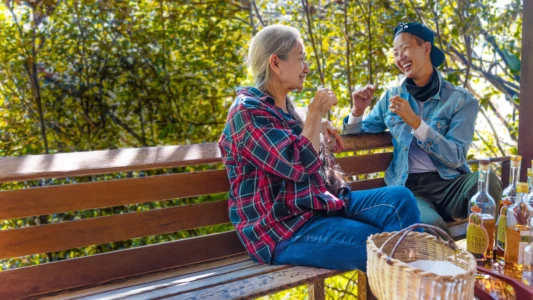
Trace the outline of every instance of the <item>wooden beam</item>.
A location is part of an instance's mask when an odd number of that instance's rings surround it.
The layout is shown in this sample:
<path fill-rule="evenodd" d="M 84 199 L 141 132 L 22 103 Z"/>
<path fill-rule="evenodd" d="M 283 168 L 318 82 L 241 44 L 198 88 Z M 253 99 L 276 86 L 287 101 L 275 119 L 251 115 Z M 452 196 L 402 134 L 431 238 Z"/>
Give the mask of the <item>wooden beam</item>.
<path fill-rule="evenodd" d="M 46 178 L 60 178 L 91 175 L 127 171 L 146 170 L 212 163 L 220 163 L 220 152 L 216 143 L 199 144 L 121 149 L 53 154 L 0 158 L 0 182 L 8 182 L 30 180 Z"/>
<path fill-rule="evenodd" d="M 85 183 L 69 184 L 16 190 L 0 191 L 0 220 L 45 215 L 64 212 L 110 207 L 130 204 L 199 196 L 217 193 L 227 192 L 230 187 L 225 170 L 212 170 L 212 171 L 180 173 L 176 174 L 152 176 L 138 178 L 111 180 Z"/>
<path fill-rule="evenodd" d="M 161 209 L 156 209 L 148 211 L 123 214 L 50 224 L 7 230 L 0 230 L 0 259 L 12 258 L 27 255 L 65 250 L 81 247 L 125 240 L 133 238 L 169 233 L 229 222 L 228 209 L 228 204 L 226 200 Z"/>
<path fill-rule="evenodd" d="M 243 280 L 216 286 L 209 289 L 202 289 L 189 293 L 177 295 L 181 299 L 251 299 L 267 295 L 301 285 L 313 282 L 339 274 L 341 271 L 297 266 L 291 268 L 254 277 Z M 143 299 L 152 299 L 156 298 L 147 293 Z M 167 297 L 176 295 L 167 293 Z"/>
<path fill-rule="evenodd" d="M 393 155 L 392 153 L 380 153 L 378 154 L 366 155 L 343 157 L 336 159 L 337 163 L 341 166 L 342 170 L 348 175 L 356 175 L 372 173 L 385 171 L 391 162 Z"/>
<path fill-rule="evenodd" d="M 325 284 L 324 279 L 321 279 L 314 283 L 309 285 L 308 288 L 309 300 L 325 300 Z"/>
<path fill-rule="evenodd" d="M 185 265 L 202 262 L 244 253 L 245 251 L 235 232 L 226 232 L 136 248 L 105 253 L 86 257 L 71 259 L 40 265 L 8 270 L 0 272 L 0 299 L 40 298 L 37 295 L 68 289 L 83 287 L 93 287 L 114 280 L 173 268 Z"/>
<path fill-rule="evenodd" d="M 372 134 L 368 134 L 364 133 L 355 135 L 343 135 L 342 137 L 347 151 L 366 150 L 382 148 L 391 147 L 393 146 L 392 141 L 392 136 L 389 131 L 384 133 Z"/>
<path fill-rule="evenodd" d="M 80 152 L 0 158 L 0 183 L 31 180 L 47 178 L 60 178 L 132 171 L 157 169 L 214 163 L 221 163 L 221 155 L 217 143 L 198 144 L 154 147 L 133 148 Z M 387 132 L 378 134 L 366 134 L 343 136 L 347 147 L 347 151 L 364 150 L 388 147 L 392 146 L 391 135 Z"/>
<path fill-rule="evenodd" d="M 523 3 L 522 45 L 521 54 L 520 109 L 519 129 L 518 150 L 519 154 L 523 157 L 523 163 L 521 171 L 521 181 L 526 181 L 527 175 L 527 168 L 531 166 L 531 162 L 533 158 L 533 119 L 528 114 L 533 112 L 533 56 L 531 55 L 533 52 L 533 1 L 528 0 L 524 0 Z"/>
<path fill-rule="evenodd" d="M 350 187 L 352 191 L 363 190 L 378 188 L 386 186 L 386 185 L 383 178 L 379 178 L 375 179 L 372 179 L 364 180 L 353 182 L 350 183 Z"/>

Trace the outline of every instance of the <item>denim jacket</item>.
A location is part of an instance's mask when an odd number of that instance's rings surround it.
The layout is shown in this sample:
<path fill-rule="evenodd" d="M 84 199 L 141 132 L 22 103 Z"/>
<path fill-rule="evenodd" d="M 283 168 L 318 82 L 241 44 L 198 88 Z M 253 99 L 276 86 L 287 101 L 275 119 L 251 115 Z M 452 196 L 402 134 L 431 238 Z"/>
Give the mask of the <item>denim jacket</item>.
<path fill-rule="evenodd" d="M 468 150 L 472 142 L 479 105 L 478 101 L 467 91 L 444 80 L 439 71 L 439 92 L 423 104 L 423 121 L 429 125 L 429 135 L 424 142 L 417 140 L 418 146 L 429 154 L 441 177 L 446 180 L 454 179 L 463 174 L 471 172 L 466 162 Z M 409 126 L 396 114 L 389 110 L 389 99 L 394 96 L 399 96 L 407 100 L 415 113 L 420 116 L 418 104 L 403 85 L 398 87 L 394 87 L 386 91 L 367 117 L 361 122 L 354 124 L 348 124 L 348 116 L 344 119 L 343 134 L 355 134 L 363 132 L 370 133 L 380 133 L 388 129 L 393 137 L 393 159 L 385 174 L 385 184 L 390 185 L 404 185 L 409 173 L 408 158 L 409 148 L 414 137 Z"/>

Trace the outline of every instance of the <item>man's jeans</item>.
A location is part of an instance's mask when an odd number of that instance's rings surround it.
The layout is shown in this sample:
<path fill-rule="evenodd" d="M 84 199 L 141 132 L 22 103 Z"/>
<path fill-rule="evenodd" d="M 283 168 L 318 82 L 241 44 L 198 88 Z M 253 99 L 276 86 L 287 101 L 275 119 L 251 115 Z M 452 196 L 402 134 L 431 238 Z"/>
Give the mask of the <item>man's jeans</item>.
<path fill-rule="evenodd" d="M 420 217 L 415 198 L 409 190 L 403 187 L 396 186 L 375 189 L 351 192 L 344 214 L 336 216 L 329 216 L 318 213 L 288 239 L 280 242 L 275 248 L 273 260 L 273 264 L 289 264 L 341 270 L 348 270 L 359 269 L 366 272 L 366 241 L 369 235 L 383 232 L 398 231 L 420 221 Z"/>

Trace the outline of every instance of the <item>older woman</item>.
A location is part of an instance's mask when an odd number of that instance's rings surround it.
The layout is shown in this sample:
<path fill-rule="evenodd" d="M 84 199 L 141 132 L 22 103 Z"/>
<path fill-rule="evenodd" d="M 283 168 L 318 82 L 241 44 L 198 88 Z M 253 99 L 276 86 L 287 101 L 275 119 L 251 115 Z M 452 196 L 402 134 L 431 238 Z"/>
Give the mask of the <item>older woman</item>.
<path fill-rule="evenodd" d="M 327 155 L 328 148 L 319 135 L 324 132 L 324 140 L 331 140 L 337 151 L 344 147 L 339 134 L 327 121 L 322 122 L 322 118 L 338 100 L 330 89 L 319 89 L 309 105 L 305 122 L 300 119 L 288 94 L 293 90 L 301 90 L 309 68 L 305 60 L 305 49 L 298 31 L 290 26 L 274 25 L 263 28 L 252 40 L 249 51 L 249 62 L 255 81 L 255 87 L 240 88 L 230 109 L 225 127 L 219 143 L 231 185 L 229 195 L 229 215 L 242 243 L 255 261 L 267 264 L 284 264 L 301 265 L 343 270 L 366 269 L 366 239 L 370 234 L 399 230 L 419 221 L 419 214 L 414 197 L 409 190 L 403 187 L 388 187 L 371 190 L 350 192 L 345 186 L 339 169 Z"/>

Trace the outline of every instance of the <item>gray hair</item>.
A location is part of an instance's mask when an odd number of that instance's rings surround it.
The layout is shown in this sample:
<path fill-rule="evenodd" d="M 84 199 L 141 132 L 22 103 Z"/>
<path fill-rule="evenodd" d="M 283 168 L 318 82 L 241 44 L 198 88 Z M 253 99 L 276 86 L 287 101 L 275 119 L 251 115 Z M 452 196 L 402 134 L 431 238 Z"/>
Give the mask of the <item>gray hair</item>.
<path fill-rule="evenodd" d="M 296 44 L 301 38 L 298 30 L 292 27 L 284 25 L 271 25 L 264 28 L 256 34 L 251 43 L 249 49 L 248 59 L 247 63 L 251 68 L 255 83 L 256 88 L 263 91 L 265 90 L 270 80 L 269 60 L 271 55 L 276 54 L 283 60 L 287 59 L 289 53 Z"/>

